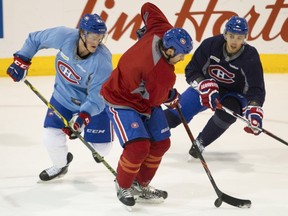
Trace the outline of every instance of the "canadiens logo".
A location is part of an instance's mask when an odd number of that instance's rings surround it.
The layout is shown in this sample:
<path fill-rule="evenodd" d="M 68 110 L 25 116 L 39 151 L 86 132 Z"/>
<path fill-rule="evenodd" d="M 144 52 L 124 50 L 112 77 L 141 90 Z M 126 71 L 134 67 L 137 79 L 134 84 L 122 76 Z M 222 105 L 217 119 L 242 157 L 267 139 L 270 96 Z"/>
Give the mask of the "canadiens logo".
<path fill-rule="evenodd" d="M 57 67 L 59 72 L 62 76 L 65 79 L 69 82 L 73 83 L 74 84 L 79 84 L 79 82 L 81 79 L 81 78 L 69 65 L 65 63 L 60 60 L 57 63 Z"/>
<path fill-rule="evenodd" d="M 131 128 L 138 128 L 139 126 L 137 122 L 133 122 L 131 125 Z"/>
<path fill-rule="evenodd" d="M 234 83 L 234 79 L 235 75 L 219 65 L 210 65 L 208 71 L 210 76 L 216 80 L 220 82 L 229 84 Z"/>
<path fill-rule="evenodd" d="M 183 38 L 181 38 L 180 41 L 180 43 L 184 45 L 185 43 L 186 45 L 186 40 Z"/>

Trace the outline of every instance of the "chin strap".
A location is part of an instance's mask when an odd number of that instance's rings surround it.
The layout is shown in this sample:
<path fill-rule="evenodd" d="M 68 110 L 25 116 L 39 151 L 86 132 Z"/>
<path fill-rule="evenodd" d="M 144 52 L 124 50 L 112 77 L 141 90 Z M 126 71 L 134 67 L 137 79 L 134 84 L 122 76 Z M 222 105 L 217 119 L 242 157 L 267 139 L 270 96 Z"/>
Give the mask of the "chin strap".
<path fill-rule="evenodd" d="M 177 55 L 173 54 L 175 55 L 167 55 L 167 58 L 166 58 L 169 63 L 170 59 L 175 57 Z"/>
<path fill-rule="evenodd" d="M 89 53 L 90 54 L 85 55 L 88 56 L 91 54 L 91 53 L 87 47 L 86 41 L 85 42 L 83 38 L 82 38 L 80 33 L 79 32 L 79 36 L 84 45 L 84 46 Z M 80 57 L 82 58 L 79 54 L 79 43 L 77 47 L 77 52 Z M 84 35 L 85 39 L 86 39 L 87 33 L 85 30 Z"/>
<path fill-rule="evenodd" d="M 172 57 L 173 59 L 176 55 L 174 53 L 173 57 L 172 55 L 167 55 L 166 52 L 168 49 L 166 49 L 163 45 L 163 43 L 161 39 L 158 44 L 158 47 L 162 56 L 169 62 Z M 165 52 L 165 56 L 164 54 Z"/>

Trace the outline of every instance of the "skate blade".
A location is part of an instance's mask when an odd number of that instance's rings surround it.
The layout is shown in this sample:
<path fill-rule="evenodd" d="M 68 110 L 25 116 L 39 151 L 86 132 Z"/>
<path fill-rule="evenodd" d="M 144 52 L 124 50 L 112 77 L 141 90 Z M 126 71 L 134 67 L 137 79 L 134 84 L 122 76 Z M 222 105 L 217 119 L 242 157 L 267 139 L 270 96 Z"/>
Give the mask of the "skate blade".
<path fill-rule="evenodd" d="M 42 183 L 46 184 L 49 183 L 53 183 L 62 182 L 63 180 L 62 176 L 63 178 L 65 174 L 64 175 L 60 175 L 50 180 L 44 181 L 40 179 L 36 182 L 41 184 Z"/>
<path fill-rule="evenodd" d="M 59 179 L 54 179 L 47 181 L 38 180 L 37 183 L 38 184 L 54 184 L 63 183 L 63 179 L 61 179 L 57 178 Z"/>
<path fill-rule="evenodd" d="M 150 204 L 160 204 L 164 202 L 164 198 L 163 197 L 155 199 L 144 199 L 140 197 L 138 197 L 135 201 L 137 202 L 135 203 Z"/>

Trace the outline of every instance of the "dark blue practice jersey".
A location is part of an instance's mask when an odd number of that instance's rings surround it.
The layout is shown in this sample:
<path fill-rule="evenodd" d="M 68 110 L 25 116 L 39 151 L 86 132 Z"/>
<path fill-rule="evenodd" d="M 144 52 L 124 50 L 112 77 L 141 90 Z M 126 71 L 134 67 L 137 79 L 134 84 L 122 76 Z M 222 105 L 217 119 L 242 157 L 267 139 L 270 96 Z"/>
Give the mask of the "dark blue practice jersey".
<path fill-rule="evenodd" d="M 234 55 L 230 57 L 227 53 L 225 47 L 226 42 L 222 34 L 205 39 L 197 49 L 193 55 L 192 59 L 186 67 L 185 71 L 186 79 L 189 84 L 199 77 L 212 78 L 216 81 L 219 86 L 220 95 L 230 92 L 236 92 L 245 96 L 248 101 L 256 101 L 261 106 L 263 105 L 265 98 L 265 87 L 264 83 L 263 70 L 259 55 L 256 49 L 252 46 L 246 44 Z"/>

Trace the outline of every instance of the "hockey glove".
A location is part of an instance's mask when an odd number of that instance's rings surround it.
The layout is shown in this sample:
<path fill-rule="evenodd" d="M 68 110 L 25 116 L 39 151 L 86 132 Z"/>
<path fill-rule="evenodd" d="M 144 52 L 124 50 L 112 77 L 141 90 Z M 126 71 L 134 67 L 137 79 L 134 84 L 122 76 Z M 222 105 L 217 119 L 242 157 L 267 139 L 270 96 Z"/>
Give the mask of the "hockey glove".
<path fill-rule="evenodd" d="M 255 135 L 258 135 L 262 132 L 256 128 L 262 128 L 263 111 L 261 107 L 259 106 L 247 106 L 247 107 L 244 113 L 245 117 L 249 120 L 249 125 L 244 128 L 244 129 L 247 133 L 251 133 Z"/>
<path fill-rule="evenodd" d="M 76 132 L 81 133 L 84 129 L 85 126 L 89 124 L 90 120 L 91 117 L 89 113 L 85 112 L 81 112 L 77 115 L 73 116 L 71 120 L 69 122 L 70 127 L 72 128 L 74 132 Z"/>
<path fill-rule="evenodd" d="M 172 89 L 169 91 L 169 95 L 168 98 L 164 103 L 164 105 L 171 109 L 177 108 L 175 107 L 177 106 L 180 99 L 180 95 L 177 91 L 176 89 Z"/>
<path fill-rule="evenodd" d="M 142 38 L 142 37 L 146 32 L 146 26 L 145 26 L 141 28 L 136 31 L 136 34 L 138 39 Z"/>
<path fill-rule="evenodd" d="M 195 81 L 191 83 L 192 88 L 194 88 L 199 93 L 200 97 L 200 101 L 201 105 L 212 109 L 214 112 L 216 108 L 216 106 L 215 99 L 219 99 L 219 88 L 217 83 L 212 79 L 205 79 L 198 83 Z"/>
<path fill-rule="evenodd" d="M 26 77 L 29 67 L 31 64 L 31 59 L 28 58 L 24 56 L 16 54 L 14 54 L 14 61 L 9 67 L 7 70 L 7 74 L 16 82 L 18 82 L 22 80 Z"/>
<path fill-rule="evenodd" d="M 85 112 L 81 112 L 77 115 L 73 116 L 69 122 L 70 129 L 69 127 L 66 127 L 62 128 L 62 131 L 69 136 L 69 139 L 76 139 L 77 137 L 77 135 L 75 133 L 79 134 L 84 130 L 85 126 L 89 124 L 91 116 L 87 113 Z"/>
<path fill-rule="evenodd" d="M 69 128 L 71 127 L 66 127 L 62 128 L 62 130 L 67 136 L 68 134 L 69 139 L 72 140 L 77 139 L 78 138 L 76 134 Z"/>

